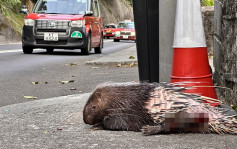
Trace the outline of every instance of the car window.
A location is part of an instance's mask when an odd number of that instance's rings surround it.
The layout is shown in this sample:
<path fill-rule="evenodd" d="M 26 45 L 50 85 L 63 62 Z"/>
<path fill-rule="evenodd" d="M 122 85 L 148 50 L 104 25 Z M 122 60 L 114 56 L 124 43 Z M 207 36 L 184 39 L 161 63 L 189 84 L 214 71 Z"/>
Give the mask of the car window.
<path fill-rule="evenodd" d="M 35 8 L 34 13 L 38 13 L 55 14 L 84 14 L 87 9 L 87 0 L 40 0 Z M 68 9 L 69 8 L 71 9 Z"/>
<path fill-rule="evenodd" d="M 117 28 L 113 25 L 107 25 L 103 28 Z"/>
<path fill-rule="evenodd" d="M 118 28 L 127 28 L 134 29 L 134 23 L 133 22 L 129 23 L 123 22 L 118 24 Z"/>
<path fill-rule="evenodd" d="M 134 23 L 128 23 L 127 26 L 127 28 L 134 29 Z"/>
<path fill-rule="evenodd" d="M 126 28 L 127 27 L 127 23 L 119 23 L 118 26 L 118 28 Z"/>

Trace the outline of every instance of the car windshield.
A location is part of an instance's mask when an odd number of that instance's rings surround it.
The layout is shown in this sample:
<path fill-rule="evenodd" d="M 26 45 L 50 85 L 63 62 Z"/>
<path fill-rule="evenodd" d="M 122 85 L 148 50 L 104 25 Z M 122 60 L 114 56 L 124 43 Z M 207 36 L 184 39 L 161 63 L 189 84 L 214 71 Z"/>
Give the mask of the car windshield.
<path fill-rule="evenodd" d="M 103 28 L 117 28 L 113 25 L 107 25 Z"/>
<path fill-rule="evenodd" d="M 35 8 L 34 13 L 38 13 L 55 14 L 84 14 L 87 9 L 87 0 L 40 0 L 37 4 Z"/>
<path fill-rule="evenodd" d="M 130 23 L 120 23 L 118 24 L 118 28 L 125 28 L 134 29 L 134 23 L 132 22 Z"/>

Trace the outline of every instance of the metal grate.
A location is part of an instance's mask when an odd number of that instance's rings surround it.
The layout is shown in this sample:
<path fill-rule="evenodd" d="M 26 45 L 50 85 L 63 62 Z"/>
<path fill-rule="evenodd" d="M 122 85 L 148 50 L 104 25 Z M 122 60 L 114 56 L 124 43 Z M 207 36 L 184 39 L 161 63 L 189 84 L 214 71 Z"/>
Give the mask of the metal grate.
<path fill-rule="evenodd" d="M 58 20 L 52 20 L 54 21 L 50 20 L 36 20 L 36 28 L 39 29 L 67 29 L 69 26 L 70 21 Z"/>
<path fill-rule="evenodd" d="M 42 35 L 46 32 L 55 32 L 59 33 L 59 36 L 65 36 L 69 35 L 70 21 L 68 20 L 36 20 L 35 29 L 35 34 L 38 35 Z"/>
<path fill-rule="evenodd" d="M 121 35 L 131 35 L 131 31 L 121 31 Z"/>
<path fill-rule="evenodd" d="M 65 41 L 46 41 L 39 39 L 37 39 L 36 42 L 38 44 L 49 44 L 62 45 L 66 45 L 67 43 L 66 39 Z"/>
<path fill-rule="evenodd" d="M 37 32 L 66 32 L 66 29 L 37 29 Z"/>

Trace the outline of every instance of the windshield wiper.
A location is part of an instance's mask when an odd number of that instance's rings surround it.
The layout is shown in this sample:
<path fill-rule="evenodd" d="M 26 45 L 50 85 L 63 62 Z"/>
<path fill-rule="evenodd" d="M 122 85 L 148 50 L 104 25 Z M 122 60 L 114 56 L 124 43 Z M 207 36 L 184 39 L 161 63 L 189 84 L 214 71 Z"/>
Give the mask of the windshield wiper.
<path fill-rule="evenodd" d="M 63 14 L 61 13 L 44 13 L 47 14 Z"/>

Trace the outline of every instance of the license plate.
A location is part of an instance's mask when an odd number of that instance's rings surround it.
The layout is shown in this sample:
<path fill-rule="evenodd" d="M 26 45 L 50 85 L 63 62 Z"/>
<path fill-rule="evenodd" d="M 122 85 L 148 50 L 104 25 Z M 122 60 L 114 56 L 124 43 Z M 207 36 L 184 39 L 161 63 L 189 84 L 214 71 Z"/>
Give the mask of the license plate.
<path fill-rule="evenodd" d="M 128 39 L 128 35 L 123 35 L 124 40 L 125 39 Z"/>
<path fill-rule="evenodd" d="M 44 40 L 49 41 L 58 41 L 58 33 L 44 33 Z"/>
<path fill-rule="evenodd" d="M 108 33 L 109 33 L 112 31 L 110 30 L 105 31 Z"/>

